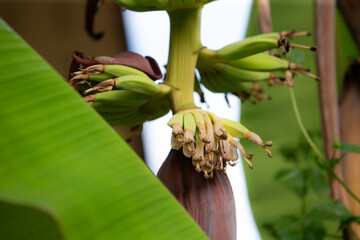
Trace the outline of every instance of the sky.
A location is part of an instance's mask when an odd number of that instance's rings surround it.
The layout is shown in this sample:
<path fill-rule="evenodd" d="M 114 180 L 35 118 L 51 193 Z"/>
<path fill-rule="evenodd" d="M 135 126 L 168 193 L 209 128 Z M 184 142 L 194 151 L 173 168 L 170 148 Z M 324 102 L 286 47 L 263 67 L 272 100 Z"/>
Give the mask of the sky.
<path fill-rule="evenodd" d="M 201 22 L 201 41 L 203 45 L 211 49 L 218 49 L 226 45 L 244 38 L 248 21 L 251 4 L 251 0 L 220 0 L 207 4 L 203 9 Z M 128 49 L 144 56 L 151 56 L 158 62 L 164 73 L 165 71 L 163 66 L 167 64 L 169 40 L 169 20 L 166 11 L 159 11 L 140 13 L 127 10 L 123 14 L 125 30 L 127 39 Z M 241 163 L 233 167 L 228 167 L 227 172 L 233 189 L 236 205 L 237 227 L 238 240 L 241 232 L 241 239 L 250 239 L 254 240 L 261 239 L 252 215 L 247 192 L 243 168 Z M 159 119 L 145 123 L 142 136 L 144 143 L 156 141 L 156 145 L 152 144 L 144 144 L 145 159 L 150 169 L 156 174 L 162 163 L 166 158 L 171 148 L 170 144 L 171 128 L 167 126 L 167 122 L 171 117 L 171 112 Z M 212 112 L 219 116 L 237 121 L 240 121 L 240 102 L 238 98 L 234 96 L 229 96 L 230 108 L 225 101 L 224 94 L 215 94 L 210 92 L 203 88 L 207 104 L 201 104 L 197 94 L 194 95 L 196 105 Z"/>

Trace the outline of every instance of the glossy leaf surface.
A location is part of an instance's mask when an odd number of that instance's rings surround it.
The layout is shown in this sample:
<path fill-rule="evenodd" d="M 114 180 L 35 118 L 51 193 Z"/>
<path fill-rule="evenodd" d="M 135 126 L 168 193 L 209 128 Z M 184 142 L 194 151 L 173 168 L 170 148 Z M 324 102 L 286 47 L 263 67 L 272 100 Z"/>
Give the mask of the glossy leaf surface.
<path fill-rule="evenodd" d="M 0 82 L 3 91 L 0 95 L 0 189 L 0 239 L 25 239 L 55 239 L 61 237 L 67 239 L 206 239 L 205 235 L 159 181 L 128 146 L 96 112 L 92 110 L 70 86 L 9 27 L 0 18 Z M 25 221 L 31 225 L 21 229 Z"/>

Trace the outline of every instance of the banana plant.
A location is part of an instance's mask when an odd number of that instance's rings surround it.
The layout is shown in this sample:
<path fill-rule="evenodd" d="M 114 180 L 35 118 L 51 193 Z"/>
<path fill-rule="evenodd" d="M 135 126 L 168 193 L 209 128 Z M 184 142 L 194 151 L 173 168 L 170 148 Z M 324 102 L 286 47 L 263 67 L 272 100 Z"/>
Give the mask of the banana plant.
<path fill-rule="evenodd" d="M 273 141 L 263 141 L 259 135 L 240 124 L 199 108 L 195 105 L 193 97 L 195 86 L 199 84 L 195 76 L 195 68 L 200 72 L 200 84 L 212 91 L 237 95 L 243 100 L 261 100 L 267 98 L 258 82 L 273 86 L 285 85 L 294 87 L 293 73 L 300 73 L 316 79 L 308 70 L 294 63 L 262 53 L 278 47 L 283 56 L 293 48 L 301 48 L 313 51 L 317 48 L 291 43 L 289 38 L 308 35 L 307 32 L 284 31 L 254 36 L 216 50 L 207 49 L 200 42 L 200 20 L 202 7 L 211 0 L 176 1 L 158 0 L 116 0 L 120 5 L 134 11 L 167 10 L 171 25 L 169 57 L 165 79 L 153 82 L 161 78 L 155 61 L 150 58 L 146 58 L 154 75 L 139 65 L 142 57 L 130 52 L 123 53 L 122 58 L 102 56 L 92 58 L 83 54 L 73 55 L 76 65 L 67 84 L 2 21 L 1 26 L 1 83 L 8 91 L 1 96 L 1 129 L 5 136 L 1 141 L 1 173 L 0 194 L 6 219 L 10 219 L 12 208 L 25 212 L 40 215 L 39 222 L 28 222 L 28 239 L 37 238 L 44 228 L 55 230 L 47 236 L 55 235 L 59 238 L 80 239 L 84 238 L 131 239 L 200 239 L 208 237 L 218 239 L 225 234 L 227 239 L 235 239 L 235 217 L 228 222 L 221 221 L 225 217 L 234 216 L 234 204 L 231 187 L 226 176 L 226 168 L 237 163 L 239 158 L 238 152 L 251 168 L 256 167 L 250 160 L 254 154 L 248 153 L 236 138 L 245 139 L 261 147 L 269 157 L 274 157 L 268 148 L 272 146 Z M 195 224 L 191 218 L 113 130 L 110 125 L 136 126 L 166 114 L 170 109 L 174 114 L 167 124 L 173 129 L 169 143 L 172 149 L 158 176 L 183 205 L 205 233 Z M 4 235 L 20 237 L 21 232 L 16 229 L 17 219 L 6 222 Z M 192 179 L 194 188 L 182 189 L 188 179 Z M 209 188 L 207 203 L 199 198 Z M 191 171 L 185 169 L 185 165 L 190 166 Z M 35 226 L 43 226 L 37 232 Z M 172 181 L 175 174 L 180 177 Z M 138 60 L 130 60 L 136 55 Z"/>

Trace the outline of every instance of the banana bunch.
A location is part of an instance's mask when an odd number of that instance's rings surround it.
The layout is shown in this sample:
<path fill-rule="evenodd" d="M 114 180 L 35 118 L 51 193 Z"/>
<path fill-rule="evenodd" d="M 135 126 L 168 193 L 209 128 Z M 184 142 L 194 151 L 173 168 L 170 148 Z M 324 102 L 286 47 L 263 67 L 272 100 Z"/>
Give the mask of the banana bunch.
<path fill-rule="evenodd" d="M 170 11 L 175 9 L 186 8 L 195 7 L 199 7 L 207 3 L 214 1 L 215 0 L 185 0 L 187 1 L 181 0 L 115 0 L 117 3 L 126 8 L 130 10 L 143 12 L 142 11 L 164 10 Z"/>
<path fill-rule="evenodd" d="M 250 131 L 241 124 L 230 120 L 218 118 L 215 114 L 197 109 L 187 109 L 178 112 L 168 121 L 168 125 L 172 128 L 171 145 L 172 148 L 178 150 L 182 149 L 183 154 L 187 157 L 192 159 L 192 163 L 197 172 L 203 172 L 206 179 L 211 178 L 214 170 L 225 172 L 227 164 L 234 166 L 239 158 L 237 150 L 239 150 L 243 159 L 248 163 L 250 168 L 254 167 L 249 161 L 254 155 L 250 153 L 247 155 L 242 145 L 233 138 L 247 139 L 259 145 L 267 151 L 269 157 L 272 157 L 271 151 L 266 148 L 272 145 L 272 141 L 264 143 L 258 135 Z"/>
<path fill-rule="evenodd" d="M 269 85 L 274 86 L 287 85 L 292 88 L 294 84 L 293 77 L 295 73 L 301 73 L 318 80 L 318 77 L 310 73 L 310 69 L 305 69 L 298 65 L 273 54 L 266 52 L 275 48 L 280 48 L 283 55 L 289 52 L 292 47 L 302 48 L 308 50 L 315 51 L 317 47 L 309 47 L 291 43 L 287 38 L 306 35 L 310 34 L 307 32 L 298 32 L 293 31 L 289 32 L 285 32 L 264 34 L 253 36 L 226 46 L 216 51 L 205 48 L 200 50 L 197 67 L 201 77 L 201 83 L 212 92 L 219 92 L 232 93 L 238 96 L 243 100 L 254 97 L 258 100 L 270 98 L 263 93 L 262 89 L 258 82 L 265 82 Z M 280 72 L 281 76 L 274 74 L 274 72 Z"/>
<path fill-rule="evenodd" d="M 146 121 L 158 118 L 166 114 L 171 109 L 167 97 L 170 90 L 169 86 L 162 84 L 157 84 L 144 72 L 134 68 L 123 65 L 115 64 L 111 65 L 97 64 L 72 73 L 72 77 L 68 82 L 73 86 L 78 89 L 80 88 L 85 101 L 89 103 L 100 115 L 112 125 L 133 126 L 139 125 Z"/>

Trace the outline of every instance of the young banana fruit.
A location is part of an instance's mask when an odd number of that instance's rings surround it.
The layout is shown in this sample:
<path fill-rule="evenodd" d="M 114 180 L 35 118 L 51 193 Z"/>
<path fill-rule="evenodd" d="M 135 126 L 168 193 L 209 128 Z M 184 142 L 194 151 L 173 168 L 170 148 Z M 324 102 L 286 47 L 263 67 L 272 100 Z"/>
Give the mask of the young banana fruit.
<path fill-rule="evenodd" d="M 262 34 L 250 37 L 245 38 L 245 39 L 228 45 L 220 49 L 213 53 L 218 59 L 227 61 L 231 61 L 267 51 L 273 49 L 277 48 L 281 48 L 282 54 L 285 54 L 289 52 L 291 47 L 295 47 L 316 51 L 316 47 L 309 47 L 297 44 L 290 43 L 290 42 L 286 37 L 300 36 L 295 33 L 291 34 L 287 32 L 282 33 L 278 33 Z"/>
<path fill-rule="evenodd" d="M 124 126 L 135 126 L 144 123 L 144 122 L 156 119 L 168 113 L 170 109 L 170 104 L 168 100 L 167 95 L 169 92 L 168 86 L 159 83 L 160 92 L 151 96 L 128 90 L 114 90 L 97 93 L 85 96 L 84 100 L 88 102 L 110 125 L 117 126 L 119 125 Z"/>
<path fill-rule="evenodd" d="M 121 89 L 128 90 L 138 93 L 150 96 L 152 96 L 160 92 L 160 87 L 152 81 L 149 77 L 145 76 L 133 75 L 127 75 L 125 76 L 106 80 L 102 82 L 91 88 L 84 91 L 84 94 L 88 94 L 89 92 L 98 91 L 109 91 L 113 89 L 113 88 L 117 89 Z"/>
<path fill-rule="evenodd" d="M 73 72 L 72 77 L 69 81 L 71 85 L 80 89 L 83 95 L 85 95 L 84 100 L 90 104 L 100 115 L 112 125 L 135 126 L 141 124 L 146 121 L 158 118 L 166 114 L 170 109 L 170 105 L 167 96 L 170 91 L 170 87 L 163 84 L 157 84 L 152 80 L 148 74 L 135 68 L 119 64 L 94 64 L 78 71 Z M 107 62 L 107 57 L 98 57 L 94 59 L 103 62 Z"/>
<path fill-rule="evenodd" d="M 168 124 L 172 129 L 171 144 L 172 148 L 178 150 L 182 148 L 183 154 L 187 157 L 191 159 L 196 171 L 203 172 L 205 178 L 212 178 L 214 170 L 226 171 L 226 165 L 235 165 L 239 157 L 236 150 L 239 149 L 243 159 L 248 163 L 250 168 L 254 167 L 249 161 L 253 156 L 251 153 L 247 155 L 243 147 L 234 137 L 244 138 L 249 140 L 265 149 L 270 157 L 272 157 L 271 152 L 266 148 L 272 145 L 272 141 L 264 143 L 258 135 L 250 131 L 240 124 L 229 120 L 218 118 L 215 114 L 197 109 L 187 109 L 177 113 L 169 120 Z"/>
<path fill-rule="evenodd" d="M 291 47 L 299 47 L 315 51 L 316 47 L 308 47 L 290 43 L 285 37 L 291 37 L 309 35 L 309 32 L 298 32 L 293 31 L 288 32 L 272 33 L 257 35 L 226 46 L 216 51 L 203 48 L 199 50 L 199 57 L 197 63 L 197 67 L 201 77 L 200 81 L 205 87 L 214 92 L 233 93 L 238 96 L 243 100 L 253 96 L 257 99 L 269 98 L 261 89 L 260 85 L 256 84 L 251 85 L 247 82 L 267 82 L 268 85 L 280 86 L 285 84 L 290 87 L 294 87 L 293 73 L 301 73 L 317 80 L 318 77 L 310 73 L 308 69 L 305 69 L 298 65 L 276 56 L 263 52 L 275 48 L 280 47 L 285 55 Z M 274 72 L 280 72 L 281 77 L 274 74 Z"/>

